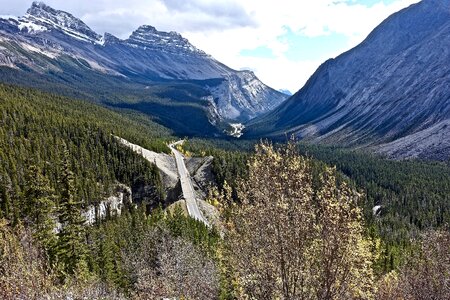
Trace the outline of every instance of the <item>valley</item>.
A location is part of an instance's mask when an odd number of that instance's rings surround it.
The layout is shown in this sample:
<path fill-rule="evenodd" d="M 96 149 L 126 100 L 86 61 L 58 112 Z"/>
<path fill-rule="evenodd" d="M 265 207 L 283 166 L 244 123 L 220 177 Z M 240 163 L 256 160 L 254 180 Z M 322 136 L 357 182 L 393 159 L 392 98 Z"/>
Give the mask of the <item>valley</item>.
<path fill-rule="evenodd" d="M 234 69 L 215 59 L 175 31 L 162 31 L 151 25 L 140 25 L 124 38 L 109 33 L 99 34 L 83 22 L 90 15 L 76 10 L 82 18 L 35 1 L 21 17 L 0 16 L 0 299 L 109 299 L 201 299 L 416 300 L 449 300 L 450 198 L 450 0 L 421 0 L 384 19 L 358 46 L 323 62 L 296 94 L 267 86 L 249 69 Z M 175 10 L 168 2 L 157 3 L 172 13 L 174 20 L 167 20 L 165 29 L 184 11 L 200 5 L 196 14 L 217 13 L 208 4 L 189 1 Z M 293 46 L 289 36 L 307 33 L 283 27 L 274 48 Z M 391 5 L 381 1 L 372 5 L 331 1 L 327 6 L 380 9 Z M 237 14 L 239 6 L 228 3 L 218 10 L 218 17 Z M 267 49 L 258 48 L 240 53 L 266 55 Z M 249 32 L 261 24 L 248 23 L 238 30 Z M 202 24 L 201 34 L 216 32 Z M 259 6 L 245 18 L 256 17 Z M 268 57 L 260 57 L 259 63 L 270 61 Z M 238 33 L 229 42 L 238 43 Z"/>
<path fill-rule="evenodd" d="M 128 39 L 122 40 L 107 33 L 103 36 L 94 32 L 81 20 L 66 12 L 56 10 L 40 2 L 34 2 L 24 17 L 0 19 L 1 40 L 0 67 L 5 68 L 0 77 L 5 82 L 40 88 L 49 91 L 69 96 L 86 99 L 112 107 L 141 113 L 165 126 L 172 128 L 180 135 L 221 135 L 222 131 L 218 129 L 229 120 L 246 121 L 273 108 L 286 99 L 286 95 L 274 90 L 263 83 L 250 71 L 236 71 L 226 66 L 194 46 L 176 32 L 162 32 L 149 25 L 142 25 L 132 33 Z M 182 111 L 192 115 L 190 122 L 186 124 Z"/>
<path fill-rule="evenodd" d="M 303 87 L 287 101 L 269 113 L 248 122 L 244 135 L 250 137 L 268 137 L 279 140 L 291 135 L 313 143 L 355 148 L 364 148 L 399 159 L 412 158 L 440 160 L 448 160 L 450 155 L 447 143 L 450 130 L 444 129 L 450 118 L 449 63 L 450 59 L 449 44 L 450 17 L 448 1 L 432 0 L 418 3 L 395 13 L 375 28 L 361 44 L 333 59 L 329 59 L 322 64 Z"/>

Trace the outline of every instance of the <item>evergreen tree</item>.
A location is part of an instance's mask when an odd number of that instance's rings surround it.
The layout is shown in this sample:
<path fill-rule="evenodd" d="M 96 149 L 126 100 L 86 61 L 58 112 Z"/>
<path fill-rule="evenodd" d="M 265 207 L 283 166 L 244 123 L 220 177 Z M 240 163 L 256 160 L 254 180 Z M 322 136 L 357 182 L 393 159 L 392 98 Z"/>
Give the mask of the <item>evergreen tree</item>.
<path fill-rule="evenodd" d="M 39 168 L 35 165 L 30 165 L 28 169 L 26 177 L 27 183 L 24 194 L 24 205 L 23 209 L 25 213 L 25 222 L 33 228 L 34 235 L 41 243 L 51 258 L 53 258 L 54 251 L 56 241 L 54 231 L 56 225 L 53 216 L 55 209 L 55 194 L 53 189 L 51 188 L 49 180 L 44 176 Z"/>
<path fill-rule="evenodd" d="M 81 213 L 81 201 L 75 200 L 75 188 L 74 175 L 71 169 L 68 158 L 69 153 L 65 145 L 64 146 L 61 168 L 61 176 L 60 180 L 61 194 L 58 216 L 61 224 L 61 229 L 59 233 L 58 248 L 58 258 L 61 265 L 63 273 L 71 275 L 76 272 L 85 273 L 86 264 L 85 257 L 86 255 L 84 219 Z"/>
<path fill-rule="evenodd" d="M 3 171 L 1 175 L 0 176 L 0 201 L 1 199 L 0 206 L 0 217 L 7 218 L 8 220 L 11 216 L 11 204 L 9 182 L 10 182 L 9 177 L 7 173 Z"/>

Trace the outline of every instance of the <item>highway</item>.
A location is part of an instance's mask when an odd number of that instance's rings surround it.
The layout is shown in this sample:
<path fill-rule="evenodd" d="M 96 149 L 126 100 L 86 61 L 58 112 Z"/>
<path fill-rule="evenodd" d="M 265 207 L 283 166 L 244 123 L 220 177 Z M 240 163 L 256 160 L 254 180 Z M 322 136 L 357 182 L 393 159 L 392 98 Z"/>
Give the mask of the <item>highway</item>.
<path fill-rule="evenodd" d="M 190 175 L 187 169 L 185 164 L 183 155 L 179 151 L 175 149 L 175 146 L 182 143 L 182 140 L 175 143 L 170 144 L 169 146 L 173 154 L 174 154 L 178 171 L 178 174 L 181 184 L 183 196 L 185 200 L 187 209 L 189 216 L 193 218 L 202 222 L 209 227 L 210 226 L 208 222 L 204 217 L 199 209 L 196 198 L 195 193 Z"/>

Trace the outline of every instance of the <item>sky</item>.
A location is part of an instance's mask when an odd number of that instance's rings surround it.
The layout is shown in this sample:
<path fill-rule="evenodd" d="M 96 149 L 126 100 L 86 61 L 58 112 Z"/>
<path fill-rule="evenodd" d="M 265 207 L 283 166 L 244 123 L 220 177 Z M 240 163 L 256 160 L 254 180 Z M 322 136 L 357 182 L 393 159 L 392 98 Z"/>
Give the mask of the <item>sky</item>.
<path fill-rule="evenodd" d="M 46 0 L 45 3 L 57 9 L 66 11 L 83 20 L 87 25 L 100 34 L 107 32 L 115 35 L 120 38 L 126 38 L 138 27 L 145 24 L 155 26 L 158 30 L 179 32 L 198 48 L 211 55 L 216 59 L 237 70 L 245 69 L 253 71 L 263 82 L 276 89 L 286 89 L 294 93 L 299 90 L 320 64 L 329 58 L 333 58 L 359 44 L 376 26 L 393 13 L 420 0 L 94 0 Z M 31 5 L 31 0 L 0 0 L 0 15 L 22 16 Z"/>

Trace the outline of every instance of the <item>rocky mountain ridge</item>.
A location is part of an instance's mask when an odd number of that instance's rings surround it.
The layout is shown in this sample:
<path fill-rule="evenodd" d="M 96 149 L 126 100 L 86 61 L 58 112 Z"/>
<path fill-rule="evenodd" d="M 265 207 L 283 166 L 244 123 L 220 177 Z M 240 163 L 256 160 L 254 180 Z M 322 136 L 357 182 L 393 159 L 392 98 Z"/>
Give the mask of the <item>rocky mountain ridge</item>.
<path fill-rule="evenodd" d="M 63 73 L 79 72 L 81 77 L 94 71 L 97 78 L 101 75 L 114 76 L 113 80 L 124 80 L 132 84 L 139 83 L 145 86 L 158 82 L 178 81 L 194 84 L 205 91 L 198 101 L 208 103 L 202 107 L 213 125 L 225 121 L 246 121 L 262 113 L 269 111 L 285 100 L 287 96 L 265 85 L 251 71 L 236 71 L 221 63 L 189 43 L 189 41 L 176 32 L 162 32 L 149 25 L 141 26 L 131 34 L 128 39 L 122 40 L 108 33 L 103 36 L 96 33 L 82 21 L 69 13 L 53 9 L 41 2 L 34 2 L 25 16 L 17 18 L 0 19 L 0 68 L 3 67 L 37 73 L 47 78 L 59 80 Z M 73 87 L 71 80 L 61 83 Z M 101 79 L 108 81 L 110 77 Z"/>
<path fill-rule="evenodd" d="M 96 33 L 92 30 L 81 20 L 66 12 L 56 10 L 46 5 L 42 2 L 33 2 L 31 7 L 27 10 L 27 14 L 25 16 L 18 19 L 20 23 L 19 28 L 23 29 L 26 28 L 30 32 L 36 32 L 54 29 L 58 29 L 70 36 L 83 40 L 96 43 L 101 43 L 102 36 Z"/>

